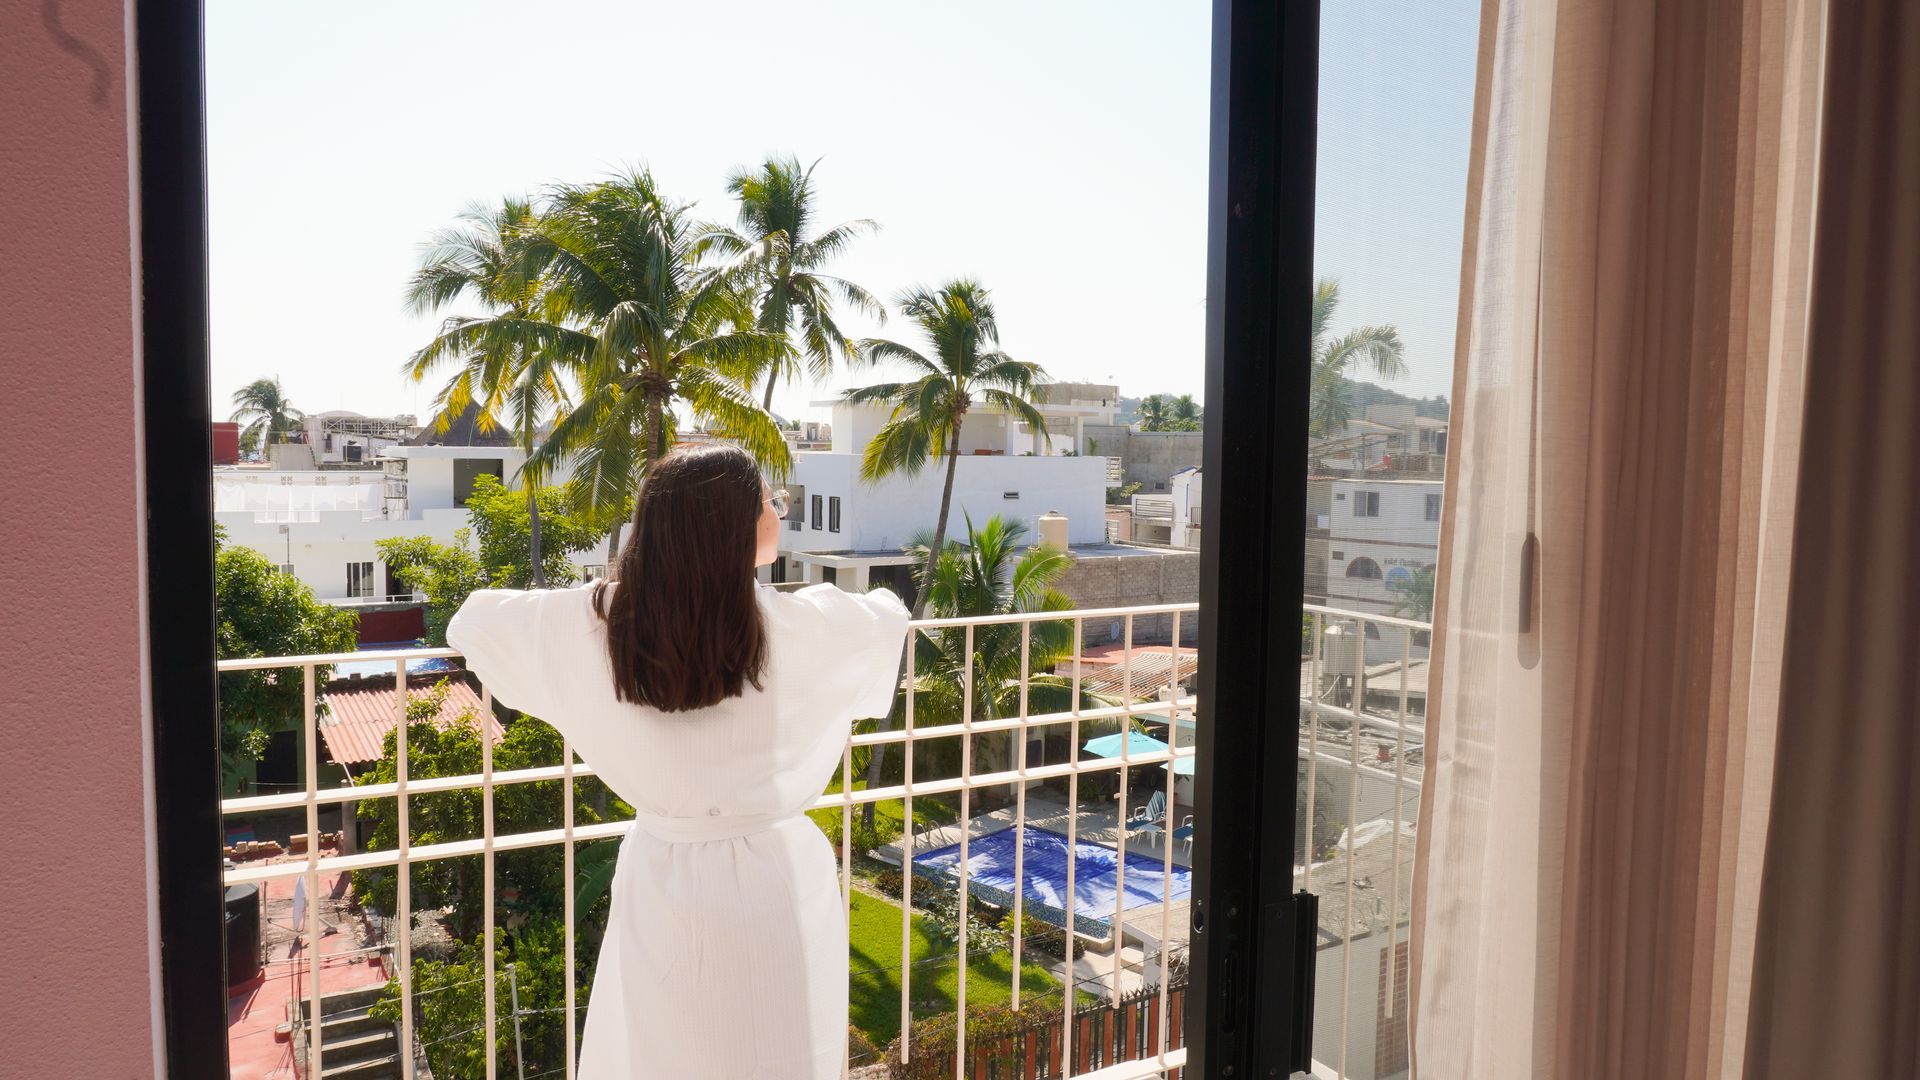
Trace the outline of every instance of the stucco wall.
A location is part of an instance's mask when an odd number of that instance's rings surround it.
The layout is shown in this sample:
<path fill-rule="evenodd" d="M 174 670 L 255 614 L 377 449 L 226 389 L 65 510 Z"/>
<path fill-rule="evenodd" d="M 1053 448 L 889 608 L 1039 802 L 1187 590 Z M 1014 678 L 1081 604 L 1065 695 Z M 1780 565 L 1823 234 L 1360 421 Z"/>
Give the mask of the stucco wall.
<path fill-rule="evenodd" d="M 0 876 L 0 910 L 8 913 L 0 959 L 14 990 L 0 1009 L 0 1039 L 8 1076 L 132 1079 L 156 1074 L 157 987 L 152 966 L 146 832 L 137 440 L 124 6 L 114 1 L 72 0 L 56 7 L 57 30 L 38 1 L 0 2 L 0 223 L 7 258 L 0 259 L 0 369 L 9 388 L 0 398 L 0 427 L 36 448 L 31 465 L 0 473 L 1 599 L 11 630 L 0 634 L 0 821 L 5 870 Z"/>

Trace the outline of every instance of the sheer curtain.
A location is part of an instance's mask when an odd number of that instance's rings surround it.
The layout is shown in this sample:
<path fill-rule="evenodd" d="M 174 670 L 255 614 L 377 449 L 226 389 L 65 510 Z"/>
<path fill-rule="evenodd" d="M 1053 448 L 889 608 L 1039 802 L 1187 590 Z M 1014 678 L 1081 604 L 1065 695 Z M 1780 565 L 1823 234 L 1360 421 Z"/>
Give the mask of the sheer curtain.
<path fill-rule="evenodd" d="M 1799 461 L 1824 5 L 1814 0 L 1487 0 L 1483 23 L 1438 604 L 1434 678 L 1413 914 L 1412 1037 L 1416 1075 L 1444 1080 L 1738 1076 L 1742 1067 L 1776 730 Z"/>

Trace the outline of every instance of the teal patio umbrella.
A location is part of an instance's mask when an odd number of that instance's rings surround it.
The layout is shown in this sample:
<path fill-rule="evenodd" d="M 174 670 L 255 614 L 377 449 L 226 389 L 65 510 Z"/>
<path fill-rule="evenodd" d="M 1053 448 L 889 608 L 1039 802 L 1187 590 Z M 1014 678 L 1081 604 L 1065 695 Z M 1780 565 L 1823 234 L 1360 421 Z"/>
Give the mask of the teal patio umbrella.
<path fill-rule="evenodd" d="M 1167 743 L 1131 729 L 1125 733 L 1125 748 L 1128 755 L 1140 755 L 1167 750 Z M 1082 747 L 1086 752 L 1102 758 L 1117 758 L 1122 756 L 1122 734 L 1116 733 L 1088 740 Z"/>

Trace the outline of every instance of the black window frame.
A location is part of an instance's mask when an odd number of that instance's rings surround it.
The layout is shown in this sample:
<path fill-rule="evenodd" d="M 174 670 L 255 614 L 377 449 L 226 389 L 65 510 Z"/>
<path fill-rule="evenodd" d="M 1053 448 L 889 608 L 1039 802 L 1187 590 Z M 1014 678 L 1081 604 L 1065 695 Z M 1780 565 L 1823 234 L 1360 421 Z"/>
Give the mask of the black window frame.
<path fill-rule="evenodd" d="M 827 516 L 828 522 L 827 531 L 838 534 L 841 530 L 841 498 L 837 496 L 829 496 L 828 501 Z"/>
<path fill-rule="evenodd" d="M 1305 540 L 1307 420 L 1319 34 L 1319 0 L 1214 0 L 1209 155 L 1205 462 L 1219 496 L 1205 503 L 1200 587 L 1196 810 L 1213 824 L 1196 837 L 1187 1077 L 1278 1078 L 1309 1066 L 1313 901 L 1292 892 L 1298 625 Z M 145 482 L 148 505 L 169 508 L 147 519 L 146 558 L 169 572 L 148 575 L 148 653 L 157 810 L 155 832 L 166 1069 L 171 1079 L 227 1077 L 227 1006 L 222 919 L 219 739 L 215 674 L 203 3 L 155 1 L 134 6 L 138 92 L 137 141 Z"/>
<path fill-rule="evenodd" d="M 810 508 L 811 512 L 808 518 L 810 528 L 816 531 L 822 530 L 824 526 L 823 495 L 814 494 L 810 496 L 812 504 Z"/>

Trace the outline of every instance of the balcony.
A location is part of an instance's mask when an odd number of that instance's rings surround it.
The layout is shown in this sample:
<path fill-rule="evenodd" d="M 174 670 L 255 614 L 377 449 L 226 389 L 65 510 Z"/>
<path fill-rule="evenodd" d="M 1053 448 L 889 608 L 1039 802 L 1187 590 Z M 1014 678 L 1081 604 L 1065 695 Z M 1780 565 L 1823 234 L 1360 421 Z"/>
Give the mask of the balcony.
<path fill-rule="evenodd" d="M 970 684 L 959 718 L 918 716 L 910 694 L 901 729 L 854 733 L 842 751 L 842 775 L 862 776 L 855 759 L 881 747 L 905 769 L 901 783 L 873 789 L 835 784 L 810 811 L 835 840 L 852 946 L 888 962 L 850 966 L 855 1012 L 869 1029 L 851 1042 L 846 1077 L 1179 1077 L 1184 1050 L 1188 854 L 1197 828 L 1190 802 L 1196 700 L 1187 686 L 1195 666 L 1146 636 L 1195 617 L 1192 604 L 916 622 L 916 634 L 959 634 L 973 656 L 976 635 L 1016 632 L 1021 666 L 1015 715 L 977 716 Z M 556 760 L 497 768 L 499 735 L 477 738 L 477 772 L 412 776 L 407 723 L 396 723 L 390 775 L 328 779 L 318 668 L 349 660 L 393 663 L 458 657 L 444 649 L 222 661 L 221 671 L 271 670 L 303 681 L 304 790 L 224 801 L 231 836 L 244 821 L 289 842 L 235 841 L 224 882 L 261 889 L 265 975 L 238 983 L 229 1036 L 235 1076 L 476 1077 L 571 1075 L 588 992 L 580 882 L 593 877 L 628 826 L 590 768 L 561 741 Z M 1408 621 L 1314 606 L 1302 636 L 1298 885 L 1321 894 L 1316 1075 L 1364 1080 L 1400 1075 L 1405 1069 L 1404 943 L 1423 752 L 1425 671 Z M 1054 667 L 1076 704 L 1066 712 L 1029 712 L 1033 630 L 1040 623 L 1071 624 L 1073 661 Z M 556 989 L 502 951 L 529 908 L 543 905 L 560 916 Z M 376 807 L 392 825 L 392 842 L 357 851 L 351 831 L 323 831 L 323 815 L 351 821 L 356 807 Z M 500 866 L 546 852 L 561 895 L 517 895 Z M 1092 658 L 1080 649 L 1086 620 L 1123 622 L 1123 647 Z M 433 832 L 432 800 L 464 796 L 476 814 L 466 831 Z M 462 873 L 472 889 L 464 905 L 443 907 L 420 896 L 444 875 Z M 470 970 L 449 962 L 448 926 L 477 925 Z M 544 819 L 500 829 L 501 806 L 525 806 L 538 795 L 553 811 Z M 902 832 L 880 843 L 854 824 L 868 804 Z M 426 694 L 417 677 L 396 679 L 395 720 Z M 357 903 L 350 892 L 386 875 L 381 902 Z M 470 1000 L 471 1024 L 451 1025 L 449 1001 Z M 529 1062 L 528 1036 L 551 1043 L 552 1058 Z M 925 948 L 936 923 L 947 928 L 944 944 Z"/>

